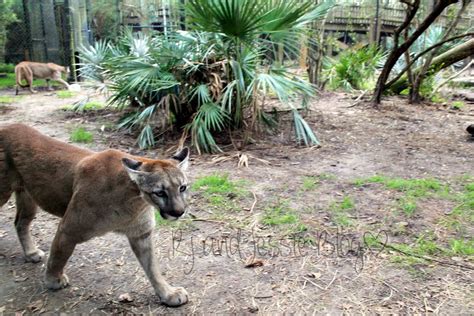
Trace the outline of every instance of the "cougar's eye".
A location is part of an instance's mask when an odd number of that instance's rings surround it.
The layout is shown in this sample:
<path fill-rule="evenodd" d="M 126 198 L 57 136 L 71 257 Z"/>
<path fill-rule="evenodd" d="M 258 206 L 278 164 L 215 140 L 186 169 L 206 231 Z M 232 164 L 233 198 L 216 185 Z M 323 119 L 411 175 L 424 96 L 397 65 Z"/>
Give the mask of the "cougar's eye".
<path fill-rule="evenodd" d="M 167 197 L 167 195 L 165 191 L 161 190 L 159 191 L 153 192 L 152 194 L 158 197 L 162 198 Z"/>
<path fill-rule="evenodd" d="M 179 191 L 182 192 L 186 191 L 187 187 L 186 185 L 183 185 L 179 187 Z"/>

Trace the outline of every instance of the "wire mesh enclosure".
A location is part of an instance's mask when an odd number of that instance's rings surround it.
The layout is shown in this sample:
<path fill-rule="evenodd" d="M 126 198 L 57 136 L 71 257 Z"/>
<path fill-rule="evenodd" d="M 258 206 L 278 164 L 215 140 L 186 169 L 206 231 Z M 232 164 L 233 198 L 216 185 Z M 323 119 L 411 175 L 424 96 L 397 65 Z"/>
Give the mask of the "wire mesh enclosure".
<path fill-rule="evenodd" d="M 39 62 L 53 62 L 62 65 L 72 66 L 75 64 L 74 53 L 80 45 L 89 44 L 92 39 L 87 16 L 88 6 L 89 1 L 81 0 L 22 0 L 15 8 L 18 21 L 9 26 L 5 54 L 5 62 L 10 63 L 17 63 L 23 60 L 27 60 Z"/>

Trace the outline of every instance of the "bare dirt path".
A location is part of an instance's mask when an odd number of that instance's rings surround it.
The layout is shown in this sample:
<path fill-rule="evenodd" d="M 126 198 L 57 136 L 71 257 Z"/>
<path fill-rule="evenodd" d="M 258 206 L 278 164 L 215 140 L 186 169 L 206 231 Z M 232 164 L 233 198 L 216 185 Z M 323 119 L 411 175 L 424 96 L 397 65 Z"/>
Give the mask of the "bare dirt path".
<path fill-rule="evenodd" d="M 312 106 L 308 119 L 324 145 L 320 148 L 295 148 L 289 140 L 290 130 L 269 136 L 267 140 L 248 147 L 242 152 L 250 157 L 249 168 L 237 168 L 237 152 L 231 151 L 219 156 L 194 157 L 189 175 L 197 182 L 210 175 L 225 178 L 240 189 L 220 195 L 206 194 L 206 185 L 194 189 L 191 216 L 174 224 L 160 223 L 156 247 L 162 257 L 161 266 L 170 283 L 186 287 L 190 295 L 190 304 L 173 309 L 160 305 L 124 237 L 112 233 L 77 246 L 66 269 L 72 286 L 57 292 L 46 291 L 42 282 L 44 264 L 25 264 L 13 225 L 15 207 L 13 199 L 0 210 L 0 314 L 52 312 L 117 313 L 173 313 L 177 314 L 306 312 L 327 313 L 420 313 L 467 314 L 472 310 L 473 254 L 451 251 L 453 240 L 472 242 L 473 224 L 472 210 L 465 203 L 467 188 L 474 180 L 474 143 L 463 130 L 474 121 L 474 105 L 468 103 L 460 112 L 439 106 L 410 106 L 400 99 L 389 99 L 378 112 L 363 105 L 347 109 L 352 100 L 341 94 L 322 95 Z M 11 104 L 1 105 L 0 124 L 23 122 L 61 140 L 68 141 L 71 129 L 79 125 L 94 133 L 94 142 L 85 146 L 98 150 L 113 147 L 153 156 L 165 149 L 143 152 L 131 147 L 133 139 L 126 135 L 100 130 L 114 116 L 107 112 L 96 115 L 70 115 L 59 108 L 84 97 L 84 93 L 68 99 L 60 99 L 53 93 L 43 92 L 33 96 L 25 95 Z M 48 252 L 58 220 L 42 211 L 33 224 L 33 234 L 42 250 Z M 364 241 L 364 236 L 397 245 L 404 244 L 406 252 L 439 261 L 424 260 Z M 398 178 L 419 180 L 407 183 L 393 180 Z M 127 292 L 131 301 L 121 301 L 120 296 Z M 10 95 L 12 91 L 0 91 L 0 95 Z M 366 180 L 377 174 L 384 178 Z"/>

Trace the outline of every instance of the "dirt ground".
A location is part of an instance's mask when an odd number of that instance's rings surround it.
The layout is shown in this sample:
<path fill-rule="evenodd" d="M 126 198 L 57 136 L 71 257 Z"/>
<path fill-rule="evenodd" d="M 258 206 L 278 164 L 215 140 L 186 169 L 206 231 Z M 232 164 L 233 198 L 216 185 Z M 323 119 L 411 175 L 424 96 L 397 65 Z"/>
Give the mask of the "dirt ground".
<path fill-rule="evenodd" d="M 161 305 L 123 236 L 111 234 L 91 240 L 77 247 L 66 268 L 72 285 L 54 293 L 45 289 L 42 280 L 45 264 L 25 263 L 13 224 L 15 210 L 13 198 L 0 210 L 0 314 L 68 312 L 81 313 L 169 313 L 173 314 L 248 313 L 270 314 L 288 312 L 323 314 L 362 313 L 378 314 L 403 313 L 470 314 L 474 308 L 474 262 L 472 253 L 438 251 L 449 248 L 452 239 L 473 241 L 472 208 L 460 215 L 452 210 L 463 209 L 459 199 L 468 184 L 474 182 L 474 142 L 465 131 L 467 125 L 474 123 L 474 104 L 467 103 L 459 111 L 440 105 L 411 106 L 400 98 L 388 98 L 377 111 L 364 104 L 348 107 L 354 100 L 346 94 L 326 94 L 313 101 L 307 118 L 323 145 L 319 148 L 294 147 L 289 130 L 271 135 L 239 152 L 230 149 L 221 155 L 193 156 L 189 174 L 194 182 L 210 175 L 227 176 L 243 193 L 226 195 L 223 200 L 212 200 L 203 188 L 193 191 L 190 215 L 174 224 L 158 222 L 156 247 L 164 274 L 172 285 L 184 286 L 190 294 L 190 303 L 178 308 L 168 308 Z M 0 124 L 24 122 L 51 136 L 68 142 L 73 127 L 82 126 L 95 135 L 93 143 L 79 145 L 99 150 L 111 147 L 138 154 L 156 157 L 172 153 L 171 143 L 165 143 L 159 150 L 141 151 L 136 148 L 132 136 L 112 128 L 120 114 L 109 109 L 86 114 L 75 114 L 60 108 L 85 97 L 87 92 L 62 100 L 53 92 L 42 91 L 32 97 L 26 92 L 11 103 L 0 105 Z M 416 197 L 416 209 L 410 213 L 403 192 L 366 179 L 380 174 L 389 179 L 434 179 L 449 189 Z M 59 220 L 41 211 L 33 224 L 32 234 L 43 251 L 48 252 Z M 282 217 L 292 213 L 298 220 L 288 225 L 285 220 L 272 224 L 264 220 L 268 214 Z M 237 167 L 239 153 L 249 158 L 249 167 Z M 436 245 L 429 251 L 420 251 L 423 239 Z M 0 96 L 12 96 L 13 91 L 0 91 Z M 377 238 L 382 244 L 368 242 Z"/>

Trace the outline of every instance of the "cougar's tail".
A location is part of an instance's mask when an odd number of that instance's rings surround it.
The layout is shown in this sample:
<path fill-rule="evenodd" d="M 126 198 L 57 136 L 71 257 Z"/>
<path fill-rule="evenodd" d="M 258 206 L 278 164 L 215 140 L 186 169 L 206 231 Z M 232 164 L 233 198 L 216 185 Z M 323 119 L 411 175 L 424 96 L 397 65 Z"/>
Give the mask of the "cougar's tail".
<path fill-rule="evenodd" d="M 28 84 L 24 85 L 21 83 L 22 79 L 23 71 L 19 66 L 15 67 L 16 86 L 16 94 L 17 96 L 19 91 L 19 87 L 25 88 L 30 86 Z"/>

